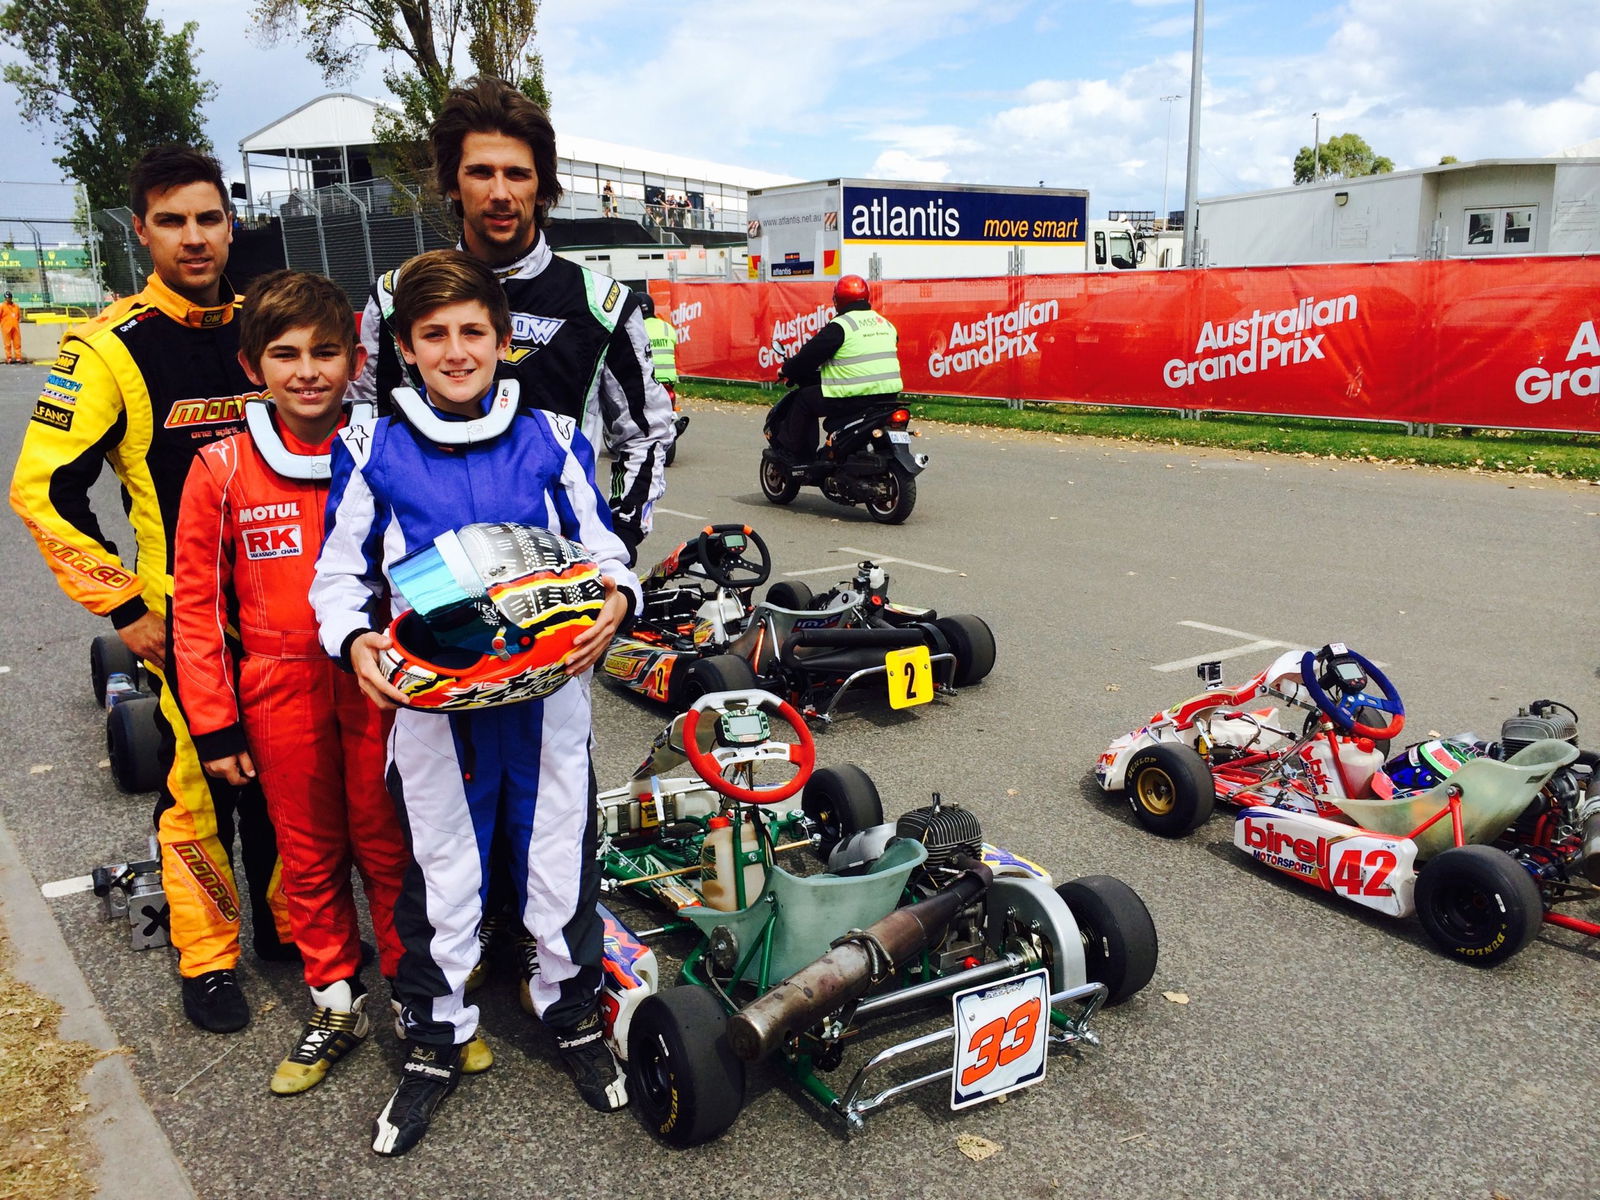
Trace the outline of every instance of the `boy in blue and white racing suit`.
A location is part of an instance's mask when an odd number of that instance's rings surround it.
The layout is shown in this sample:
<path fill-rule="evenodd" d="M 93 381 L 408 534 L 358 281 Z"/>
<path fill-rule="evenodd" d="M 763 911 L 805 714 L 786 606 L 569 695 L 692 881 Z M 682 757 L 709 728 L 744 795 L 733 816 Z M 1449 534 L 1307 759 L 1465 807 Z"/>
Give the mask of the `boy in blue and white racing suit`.
<path fill-rule="evenodd" d="M 374 1122 L 374 1151 L 400 1155 L 422 1138 L 434 1110 L 460 1078 L 462 1049 L 475 1035 L 479 1009 L 464 1000 L 464 983 L 477 959 L 489 847 L 497 825 L 510 836 L 524 924 L 536 938 L 541 969 L 531 988 L 535 1011 L 552 1030 L 584 1101 L 604 1112 L 626 1104 L 625 1085 L 601 1036 L 598 1007 L 604 926 L 598 912 L 595 785 L 590 756 L 590 672 L 624 619 L 639 608 L 641 590 L 594 481 L 593 450 L 570 418 L 519 408 L 514 397 L 493 390 L 495 361 L 509 339 L 510 319 L 502 289 L 488 267 L 452 250 L 412 259 L 396 287 L 394 327 L 428 394 L 396 392 L 397 414 L 344 432 L 334 451 L 326 537 L 311 595 L 324 647 L 354 671 L 370 699 L 397 710 L 388 746 L 387 780 L 414 856 L 396 905 L 396 927 L 404 948 L 394 986 L 410 1051 L 398 1090 Z M 438 536 L 479 521 L 540 525 L 582 544 L 598 563 L 607 595 L 598 621 L 579 636 L 566 670 L 574 679 L 543 699 L 447 713 L 409 709 L 381 666 L 395 561 Z"/>

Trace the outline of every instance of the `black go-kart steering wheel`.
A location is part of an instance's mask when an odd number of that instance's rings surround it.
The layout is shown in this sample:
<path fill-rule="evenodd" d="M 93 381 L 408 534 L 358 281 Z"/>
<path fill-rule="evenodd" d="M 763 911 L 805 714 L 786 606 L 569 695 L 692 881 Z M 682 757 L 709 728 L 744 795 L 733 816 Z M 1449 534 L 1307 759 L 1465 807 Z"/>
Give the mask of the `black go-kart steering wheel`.
<path fill-rule="evenodd" d="M 1301 675 L 1310 698 L 1340 733 L 1380 741 L 1395 737 L 1405 725 L 1404 707 L 1395 687 L 1379 669 L 1361 655 L 1335 643 L 1316 652 L 1306 652 L 1301 661 Z M 1362 709 L 1371 709 L 1391 716 L 1389 723 L 1382 726 L 1369 725 L 1357 718 Z M 1329 691 L 1338 693 L 1336 700 Z"/>
<path fill-rule="evenodd" d="M 696 558 L 707 579 L 717 586 L 736 591 L 744 591 L 761 585 L 769 578 L 771 565 L 769 552 L 762 538 L 748 526 L 736 524 L 721 524 L 708 527 L 701 532 L 696 541 Z"/>

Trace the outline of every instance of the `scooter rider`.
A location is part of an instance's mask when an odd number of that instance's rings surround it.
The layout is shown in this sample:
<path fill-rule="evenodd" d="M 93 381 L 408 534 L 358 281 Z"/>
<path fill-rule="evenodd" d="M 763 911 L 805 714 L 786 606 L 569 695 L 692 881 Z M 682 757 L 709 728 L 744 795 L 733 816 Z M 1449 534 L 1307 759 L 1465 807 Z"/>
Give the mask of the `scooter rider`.
<path fill-rule="evenodd" d="M 656 315 L 653 299 L 647 292 L 639 292 L 640 309 L 644 318 L 644 326 L 649 342 L 656 381 L 674 390 L 679 378 L 676 366 L 676 346 L 678 339 L 676 327 Z"/>
<path fill-rule="evenodd" d="M 780 367 L 779 374 L 798 389 L 780 402 L 787 406 L 778 425 L 774 448 L 797 463 L 809 462 L 817 454 L 817 418 L 854 414 L 868 407 L 873 400 L 896 395 L 902 390 L 895 326 L 872 309 L 867 283 L 861 276 L 845 275 L 836 284 L 832 299 L 837 315 Z"/>

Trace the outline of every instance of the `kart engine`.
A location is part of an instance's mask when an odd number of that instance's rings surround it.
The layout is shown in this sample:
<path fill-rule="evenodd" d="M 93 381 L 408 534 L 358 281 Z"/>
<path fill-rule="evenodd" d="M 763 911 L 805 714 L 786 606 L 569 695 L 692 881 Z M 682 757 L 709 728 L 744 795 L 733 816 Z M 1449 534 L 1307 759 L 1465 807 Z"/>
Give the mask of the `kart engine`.
<path fill-rule="evenodd" d="M 976 816 L 959 805 L 943 803 L 939 793 L 933 793 L 931 804 L 902 814 L 896 824 L 896 835 L 918 841 L 927 849 L 927 860 L 909 882 L 913 892 L 923 897 L 930 895 L 963 870 L 954 863 L 961 857 L 982 858 L 983 833 Z M 930 950 L 942 973 L 956 970 L 969 959 L 983 960 L 985 953 L 983 938 L 983 905 L 981 899 L 957 915 L 950 924 L 942 941 Z"/>
<path fill-rule="evenodd" d="M 1590 881 L 1600 881 L 1600 798 L 1594 795 L 1593 779 L 1600 757 L 1587 751 L 1572 766 L 1558 771 L 1514 824 L 1505 839 L 1508 851 L 1538 878 L 1564 882 L 1571 877 L 1571 868 L 1579 864 Z M 1551 738 L 1577 746 L 1577 714 L 1567 705 L 1551 700 L 1536 700 L 1503 722 L 1500 742 L 1489 750 L 1494 757 L 1507 760 L 1534 741 Z M 1586 798 L 1581 771 L 1586 766 L 1590 773 L 1590 796 Z"/>

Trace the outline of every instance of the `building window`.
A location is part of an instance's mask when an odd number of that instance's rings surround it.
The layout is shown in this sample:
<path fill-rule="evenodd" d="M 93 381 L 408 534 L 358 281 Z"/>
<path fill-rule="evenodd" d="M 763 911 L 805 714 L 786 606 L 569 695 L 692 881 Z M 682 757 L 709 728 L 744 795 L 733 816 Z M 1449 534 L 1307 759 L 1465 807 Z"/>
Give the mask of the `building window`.
<path fill-rule="evenodd" d="M 1465 214 L 1466 228 L 1468 253 L 1525 252 L 1532 251 L 1537 210 L 1534 206 L 1513 207 L 1467 210 Z"/>

